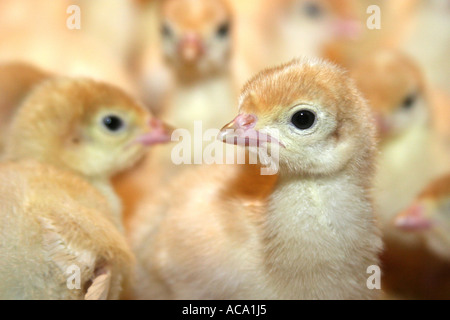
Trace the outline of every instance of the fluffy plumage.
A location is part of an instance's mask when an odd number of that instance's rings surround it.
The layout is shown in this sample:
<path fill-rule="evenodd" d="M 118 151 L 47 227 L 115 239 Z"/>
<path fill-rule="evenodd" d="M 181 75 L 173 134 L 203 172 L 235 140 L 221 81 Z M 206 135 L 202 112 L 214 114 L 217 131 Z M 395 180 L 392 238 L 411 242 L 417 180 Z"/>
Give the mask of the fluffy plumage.
<path fill-rule="evenodd" d="M 161 123 L 150 115 L 146 110 L 118 88 L 86 79 L 52 78 L 42 82 L 34 88 L 20 106 L 8 131 L 4 159 L 11 161 L 2 165 L 0 169 L 2 196 L 0 247 L 1 264 L 0 273 L 0 297 L 10 299 L 50 299 L 83 298 L 89 299 L 118 298 L 121 288 L 129 277 L 133 258 L 121 233 L 122 227 L 120 203 L 109 182 L 112 175 L 131 166 L 144 155 L 146 145 L 167 141 L 169 137 Z M 78 290 L 68 290 L 66 283 L 68 266 L 80 267 L 82 287 Z"/>
<path fill-rule="evenodd" d="M 387 237 L 399 237 L 399 233 L 392 225 L 392 220 L 396 214 L 405 209 L 431 180 L 445 165 L 440 163 L 441 157 L 437 155 L 438 151 L 437 141 L 433 131 L 433 126 L 429 91 L 418 66 L 408 57 L 396 51 L 382 50 L 372 54 L 357 64 L 352 73 L 359 88 L 368 100 L 375 115 L 377 123 L 381 154 L 376 179 L 376 190 L 377 212 L 379 220 Z M 413 241 L 413 237 L 403 237 L 406 242 Z"/>
<path fill-rule="evenodd" d="M 215 299 L 289 299 L 374 298 L 378 293 L 366 287 L 368 266 L 378 264 L 377 255 L 382 245 L 374 221 L 369 191 L 371 183 L 375 153 L 374 129 L 368 108 L 349 78 L 337 67 L 323 62 L 314 61 L 295 61 L 260 73 L 244 87 L 239 104 L 239 116 L 222 130 L 221 139 L 236 138 L 237 143 L 246 143 L 244 136 L 257 138 L 261 150 L 276 148 L 275 133 L 281 146 L 279 150 L 279 176 L 262 176 L 258 165 L 203 166 L 197 171 L 189 171 L 174 181 L 161 200 L 143 205 L 134 222 L 132 241 L 138 260 L 138 272 L 134 292 L 136 298 Z M 298 130 L 291 122 L 293 114 L 302 109 L 309 109 L 318 117 L 310 129 Z M 226 129 L 240 127 L 243 131 L 227 133 Z M 271 143 L 261 141 L 263 136 L 272 136 Z"/>

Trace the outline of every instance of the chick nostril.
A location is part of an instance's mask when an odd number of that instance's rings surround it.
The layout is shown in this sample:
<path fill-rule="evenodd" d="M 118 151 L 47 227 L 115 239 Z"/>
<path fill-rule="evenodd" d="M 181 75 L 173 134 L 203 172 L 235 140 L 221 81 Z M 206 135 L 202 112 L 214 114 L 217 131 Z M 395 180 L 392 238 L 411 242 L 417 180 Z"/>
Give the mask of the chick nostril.
<path fill-rule="evenodd" d="M 247 115 L 242 115 L 237 118 L 237 121 L 240 128 L 247 129 L 251 128 L 255 126 L 257 120 L 256 116 L 255 116 L 251 114 L 245 114 Z"/>

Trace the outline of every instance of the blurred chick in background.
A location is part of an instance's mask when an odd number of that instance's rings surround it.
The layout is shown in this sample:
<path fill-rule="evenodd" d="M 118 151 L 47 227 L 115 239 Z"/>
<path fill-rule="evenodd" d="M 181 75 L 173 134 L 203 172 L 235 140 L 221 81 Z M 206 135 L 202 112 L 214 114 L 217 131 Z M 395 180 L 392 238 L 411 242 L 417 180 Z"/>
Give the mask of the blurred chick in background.
<path fill-rule="evenodd" d="M 432 182 L 419 196 L 410 207 L 400 214 L 395 220 L 396 227 L 407 232 L 417 233 L 424 237 L 428 247 L 431 251 L 447 260 L 450 260 L 450 175 L 447 175 Z"/>
<path fill-rule="evenodd" d="M 439 156 L 439 147 L 436 143 L 432 119 L 432 107 L 430 101 L 429 92 L 422 73 L 417 65 L 406 56 L 395 51 L 387 50 L 381 50 L 363 59 L 357 64 L 352 72 L 359 88 L 368 100 L 374 112 L 380 140 L 380 156 L 376 182 L 376 196 L 378 219 L 387 237 L 400 235 L 398 231 L 392 227 L 392 219 L 399 212 L 405 209 L 412 201 L 431 180 L 436 175 L 445 171 L 448 164 L 443 156 Z"/>
<path fill-rule="evenodd" d="M 365 56 L 381 48 L 399 49 L 401 45 L 413 29 L 414 21 L 414 15 L 417 9 L 418 0 L 399 0 L 395 1 L 385 0 L 352 0 L 353 16 L 359 21 L 361 26 L 359 37 L 343 39 L 334 39 L 325 45 L 324 54 L 326 58 L 347 68 L 353 68 L 355 63 Z M 379 28 L 372 25 L 375 21 L 379 23 Z"/>
<path fill-rule="evenodd" d="M 356 3 L 350 0 L 284 0 L 280 1 L 265 0 L 261 1 L 252 1 L 252 13 L 239 20 L 247 19 L 247 22 L 241 21 L 238 38 L 240 53 L 244 55 L 245 64 L 249 65 L 249 74 L 240 76 L 240 83 L 246 82 L 246 78 L 268 66 L 279 64 L 300 56 L 319 57 L 323 55 L 323 48 L 332 40 L 341 40 L 358 37 L 362 27 L 354 14 Z M 245 5 L 233 0 L 234 5 L 239 8 Z"/>
<path fill-rule="evenodd" d="M 161 114 L 162 118 L 179 128 L 186 128 L 192 133 L 194 120 L 202 120 L 203 129 L 219 128 L 224 119 L 233 114 L 234 93 L 230 73 L 230 57 L 232 53 L 232 18 L 230 10 L 226 2 L 222 0 L 165 0 L 161 6 L 161 43 L 164 56 L 174 75 L 176 84 L 169 104 L 163 107 Z"/>
<path fill-rule="evenodd" d="M 261 176 L 260 167 L 248 165 L 204 166 L 195 171 L 187 171 L 174 180 L 163 197 L 143 204 L 133 222 L 135 231 L 130 235 L 138 261 L 137 279 L 134 290 L 135 297 L 145 299 L 366 299 L 376 298 L 377 290 L 368 290 L 366 267 L 379 264 L 377 256 L 382 245 L 375 223 L 369 193 L 375 158 L 375 130 L 368 107 L 359 93 L 343 71 L 333 65 L 317 60 L 295 60 L 290 63 L 266 70 L 249 81 L 242 91 L 238 116 L 221 130 L 220 140 L 246 146 L 251 140 L 260 148 L 279 148 L 279 163 L 273 160 L 279 172 L 279 176 Z"/>
<path fill-rule="evenodd" d="M 380 143 L 380 153 L 375 182 L 376 217 L 383 233 L 386 246 L 383 256 L 385 289 L 413 298 L 438 298 L 448 294 L 448 275 L 443 274 L 440 281 L 438 275 L 443 266 L 439 261 L 431 262 L 428 252 L 423 248 L 421 235 L 402 232 L 391 223 L 396 215 L 407 208 L 421 191 L 437 176 L 449 170 L 449 156 L 440 136 L 435 118 L 443 115 L 432 114 L 437 108 L 432 105 L 435 101 L 419 67 L 411 59 L 395 50 L 380 50 L 358 61 L 352 73 L 358 86 L 368 100 L 373 110 L 377 124 Z"/>
<path fill-rule="evenodd" d="M 54 78 L 37 85 L 20 106 L 8 131 L 4 159 L 11 162 L 0 165 L 1 210 L 0 283 L 0 297 L 4 299 L 118 299 L 122 287 L 130 276 L 133 258 L 120 231 L 122 227 L 120 204 L 110 185 L 109 179 L 113 175 L 132 166 L 145 153 L 145 146 L 167 141 L 169 136 L 160 123 L 122 91 L 112 86 L 85 79 Z M 81 272 L 82 290 L 70 290 L 66 282 L 74 265 Z"/>

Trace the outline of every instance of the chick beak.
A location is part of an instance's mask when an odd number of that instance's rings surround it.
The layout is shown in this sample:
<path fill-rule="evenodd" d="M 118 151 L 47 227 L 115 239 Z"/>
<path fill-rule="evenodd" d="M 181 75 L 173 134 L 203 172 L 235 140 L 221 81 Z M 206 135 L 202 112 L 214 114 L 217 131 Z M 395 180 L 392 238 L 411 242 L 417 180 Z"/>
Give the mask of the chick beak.
<path fill-rule="evenodd" d="M 259 146 L 263 143 L 274 142 L 284 147 L 284 145 L 278 140 L 271 136 L 267 134 L 261 132 L 255 129 L 257 121 L 257 116 L 250 114 L 240 114 L 233 120 L 222 128 L 218 135 L 217 139 L 225 143 L 243 146 Z"/>
<path fill-rule="evenodd" d="M 352 19 L 339 19 L 335 21 L 334 26 L 334 32 L 336 37 L 346 39 L 354 40 L 358 39 L 361 35 L 362 31 L 362 27 L 360 22 L 356 20 Z"/>
<path fill-rule="evenodd" d="M 388 136 L 392 128 L 391 127 L 390 123 L 386 120 L 384 116 L 380 114 L 377 114 L 373 117 L 375 117 L 375 123 L 379 136 L 382 137 Z"/>
<path fill-rule="evenodd" d="M 171 135 L 174 129 L 172 128 L 158 119 L 152 118 L 149 122 L 150 131 L 138 137 L 135 141 L 142 144 L 142 145 L 149 146 L 157 144 L 169 142 L 171 139 Z"/>
<path fill-rule="evenodd" d="M 426 209 L 423 204 L 417 203 L 407 209 L 396 218 L 394 222 L 395 226 L 406 231 L 417 231 L 426 230 L 431 228 L 432 224 L 431 220 L 427 219 L 425 215 Z"/>
<path fill-rule="evenodd" d="M 178 52 L 181 57 L 185 62 L 192 63 L 198 60 L 203 54 L 205 50 L 200 36 L 194 33 L 187 33 L 180 41 L 178 48 Z"/>

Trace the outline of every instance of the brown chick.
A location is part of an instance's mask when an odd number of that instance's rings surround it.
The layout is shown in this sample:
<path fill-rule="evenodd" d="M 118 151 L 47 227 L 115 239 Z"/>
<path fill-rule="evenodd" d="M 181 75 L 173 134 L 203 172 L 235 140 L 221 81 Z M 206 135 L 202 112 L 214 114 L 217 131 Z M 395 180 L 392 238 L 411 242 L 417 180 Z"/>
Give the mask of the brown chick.
<path fill-rule="evenodd" d="M 395 220 L 395 225 L 400 229 L 409 232 L 419 233 L 424 237 L 427 244 L 431 251 L 445 259 L 450 260 L 450 174 L 432 182 L 419 196 L 410 207 L 397 216 Z"/>
<path fill-rule="evenodd" d="M 3 139 L 6 135 L 7 129 L 19 105 L 33 86 L 49 77 L 47 73 L 30 65 L 18 63 L 12 63 L 8 64 L 0 64 L 0 150 L 2 150 L 4 142 Z"/>
<path fill-rule="evenodd" d="M 377 297 L 377 291 L 367 288 L 367 267 L 378 264 L 377 256 L 381 246 L 380 237 L 374 222 L 370 193 L 376 151 L 374 127 L 366 103 L 344 72 L 333 65 L 317 60 L 295 60 L 287 64 L 264 71 L 253 78 L 243 89 L 239 103 L 239 115 L 221 131 L 220 137 L 223 141 L 252 146 L 267 153 L 279 176 L 261 176 L 260 167 L 255 165 L 203 166 L 197 172 L 190 171 L 176 179 L 161 202 L 149 203 L 141 208 L 136 218 L 132 242 L 138 261 L 137 280 L 133 288 L 136 298 L 197 299 L 368 299 Z"/>
<path fill-rule="evenodd" d="M 55 78 L 47 80 L 35 87 L 20 107 L 9 130 L 5 151 L 5 159 L 15 163 L 1 165 L 2 208 L 0 217 L 2 227 L 0 253 L 2 264 L 0 279 L 0 297 L 17 299 L 118 298 L 123 280 L 128 280 L 132 257 L 121 234 L 122 226 L 119 201 L 110 184 L 111 176 L 131 166 L 142 157 L 145 151 L 145 146 L 168 141 L 169 135 L 160 121 L 154 118 L 141 106 L 120 90 L 111 86 L 86 79 Z M 79 269 L 82 285 L 79 291 L 70 291 L 66 285 L 66 269 L 74 265 Z"/>

